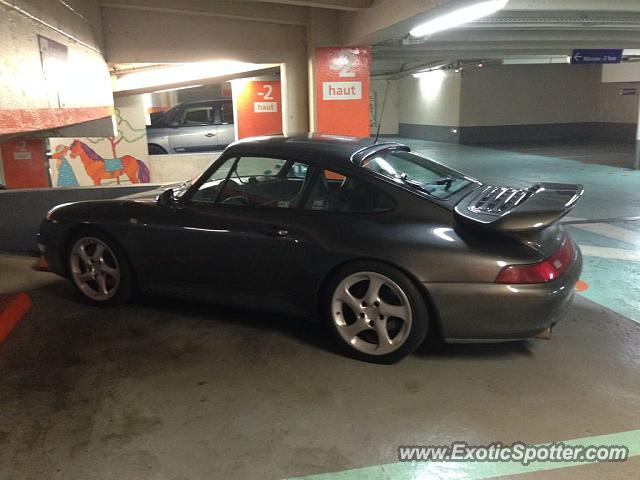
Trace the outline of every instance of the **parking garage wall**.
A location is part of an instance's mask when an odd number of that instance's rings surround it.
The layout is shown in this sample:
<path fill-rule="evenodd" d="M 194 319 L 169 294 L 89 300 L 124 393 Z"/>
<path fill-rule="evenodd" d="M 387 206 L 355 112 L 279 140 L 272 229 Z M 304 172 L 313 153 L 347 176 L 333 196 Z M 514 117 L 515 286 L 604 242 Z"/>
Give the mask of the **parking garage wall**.
<path fill-rule="evenodd" d="M 76 201 L 110 199 L 155 188 L 159 185 L 146 184 L 145 185 L 114 187 L 95 187 L 64 189 L 32 189 L 0 191 L 0 219 L 0 251 L 32 253 L 38 252 L 36 239 L 40 223 L 50 209 L 59 204 Z"/>
<path fill-rule="evenodd" d="M 621 95 L 621 86 L 602 84 L 601 66 L 556 65 L 520 65 L 477 68 L 466 71 L 462 77 L 460 131 L 460 143 L 481 143 L 533 141 L 564 141 L 589 140 L 634 141 L 638 104 L 637 97 Z"/>
<path fill-rule="evenodd" d="M 105 6 L 102 10 L 102 20 L 104 25 L 107 59 L 114 63 L 179 63 L 204 61 L 227 60 L 264 64 L 282 63 L 283 116 L 286 131 L 293 132 L 307 131 L 309 127 L 308 106 L 307 30 L 304 22 L 293 21 L 289 24 L 278 24 L 260 20 L 261 10 L 257 11 L 258 20 L 246 20 L 227 15 L 222 17 L 205 15 L 182 14 L 178 11 L 171 15 L 151 9 L 143 11 Z M 268 12 L 261 13 L 268 16 Z"/>
<path fill-rule="evenodd" d="M 457 143 L 459 140 L 458 131 L 460 120 L 461 77 L 457 72 L 440 70 L 428 73 L 418 78 L 411 76 L 402 78 L 398 81 L 399 99 L 399 135 L 405 137 Z"/>
<path fill-rule="evenodd" d="M 399 131 L 399 101 L 398 82 L 395 80 L 372 80 L 370 85 L 371 107 L 371 134 L 375 135 L 380 124 L 380 135 L 397 135 Z"/>
<path fill-rule="evenodd" d="M 61 2 L 47 2 L 35 0 L 14 0 L 0 4 L 0 16 L 3 20 L 0 32 L 0 44 L 3 50 L 0 60 L 0 136 L 23 132 L 50 129 L 111 116 L 112 111 L 111 82 L 107 65 L 102 54 L 102 31 L 97 0 L 67 0 L 68 6 Z"/>
<path fill-rule="evenodd" d="M 399 80 L 399 134 L 406 137 L 469 144 L 544 141 L 581 141 L 585 140 L 634 142 L 638 115 L 638 95 L 621 95 L 625 89 L 639 87 L 634 83 L 602 84 L 602 67 L 597 65 L 589 66 L 555 65 L 490 66 L 482 68 L 468 68 L 461 75 L 453 72 L 433 72 L 420 78 L 406 77 Z"/>

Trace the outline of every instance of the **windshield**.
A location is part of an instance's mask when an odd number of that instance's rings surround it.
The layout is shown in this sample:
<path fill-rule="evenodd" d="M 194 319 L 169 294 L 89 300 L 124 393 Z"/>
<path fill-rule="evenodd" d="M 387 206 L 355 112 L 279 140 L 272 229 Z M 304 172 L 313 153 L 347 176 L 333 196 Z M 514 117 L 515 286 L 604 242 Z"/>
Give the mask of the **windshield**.
<path fill-rule="evenodd" d="M 439 199 L 445 199 L 476 181 L 444 166 L 408 151 L 386 150 L 364 159 L 361 166 L 377 173 L 383 175 L 414 189 Z"/>

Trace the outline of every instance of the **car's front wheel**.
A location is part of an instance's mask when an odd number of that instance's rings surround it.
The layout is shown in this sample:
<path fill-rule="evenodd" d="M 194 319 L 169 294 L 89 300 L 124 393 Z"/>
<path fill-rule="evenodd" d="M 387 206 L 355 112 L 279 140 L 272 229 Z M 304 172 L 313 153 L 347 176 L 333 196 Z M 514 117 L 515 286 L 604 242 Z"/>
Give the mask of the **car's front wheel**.
<path fill-rule="evenodd" d="M 167 151 L 163 148 L 158 145 L 152 144 L 148 144 L 148 151 L 149 155 L 163 155 L 167 154 Z"/>
<path fill-rule="evenodd" d="M 398 269 L 381 263 L 367 262 L 355 262 L 339 270 L 330 283 L 325 305 L 332 328 L 339 342 L 350 356 L 363 360 L 376 363 L 394 363 L 413 352 L 426 338 L 429 322 L 427 309 L 423 297 L 410 279 Z"/>
<path fill-rule="evenodd" d="M 91 303 L 102 306 L 109 306 L 122 303 L 129 299 L 132 293 L 132 280 L 130 268 L 122 250 L 116 242 L 107 235 L 97 231 L 85 231 L 74 236 L 71 240 L 68 255 L 69 272 L 76 289 Z"/>

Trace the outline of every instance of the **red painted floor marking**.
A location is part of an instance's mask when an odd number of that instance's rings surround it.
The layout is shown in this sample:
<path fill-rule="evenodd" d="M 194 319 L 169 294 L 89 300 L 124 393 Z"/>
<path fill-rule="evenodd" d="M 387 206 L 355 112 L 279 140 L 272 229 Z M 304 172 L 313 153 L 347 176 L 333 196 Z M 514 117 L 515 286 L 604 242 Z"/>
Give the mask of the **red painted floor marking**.
<path fill-rule="evenodd" d="M 27 294 L 23 293 L 16 294 L 0 294 L 0 342 L 2 342 L 9 334 L 30 308 L 32 304 L 31 300 Z"/>
<path fill-rule="evenodd" d="M 578 280 L 576 284 L 575 288 L 577 292 L 581 292 L 585 291 L 589 288 L 589 284 L 586 282 L 582 280 Z"/>

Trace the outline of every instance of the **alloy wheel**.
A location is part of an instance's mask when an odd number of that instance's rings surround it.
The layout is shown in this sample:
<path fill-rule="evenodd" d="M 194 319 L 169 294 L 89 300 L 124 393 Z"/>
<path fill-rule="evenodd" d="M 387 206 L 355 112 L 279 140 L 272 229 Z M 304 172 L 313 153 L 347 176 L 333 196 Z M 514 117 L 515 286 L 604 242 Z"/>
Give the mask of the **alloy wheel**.
<path fill-rule="evenodd" d="M 359 351 L 371 355 L 383 355 L 391 353 L 403 345 L 411 332 L 412 318 L 412 310 L 407 295 L 399 285 L 388 277 L 379 272 L 356 272 L 343 279 L 337 286 L 332 296 L 331 307 L 332 319 L 339 334 L 350 346 Z"/>
<path fill-rule="evenodd" d="M 121 273 L 118 260 L 109 246 L 100 239 L 92 237 L 84 237 L 76 241 L 71 250 L 70 259 L 71 274 L 74 282 L 82 293 L 93 300 L 100 301 L 107 301 L 116 294 L 120 285 Z"/>

